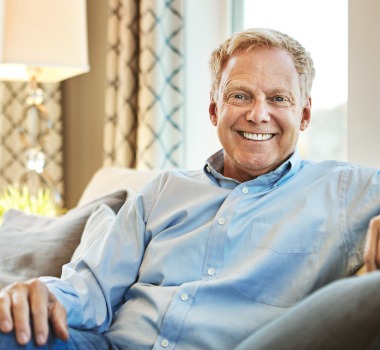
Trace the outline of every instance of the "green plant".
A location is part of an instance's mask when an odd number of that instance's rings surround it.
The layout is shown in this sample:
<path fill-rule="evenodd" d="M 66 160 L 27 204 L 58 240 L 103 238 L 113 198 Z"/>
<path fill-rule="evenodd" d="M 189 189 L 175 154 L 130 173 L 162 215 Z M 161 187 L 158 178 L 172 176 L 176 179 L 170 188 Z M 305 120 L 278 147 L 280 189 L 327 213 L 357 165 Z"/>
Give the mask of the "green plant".
<path fill-rule="evenodd" d="M 46 216 L 55 216 L 63 213 L 63 209 L 55 203 L 50 189 L 42 188 L 36 190 L 32 192 L 25 186 L 21 187 L 10 185 L 3 189 L 0 195 L 0 222 L 2 221 L 2 217 L 7 210 L 12 209 L 17 209 L 32 214 L 36 214 Z"/>

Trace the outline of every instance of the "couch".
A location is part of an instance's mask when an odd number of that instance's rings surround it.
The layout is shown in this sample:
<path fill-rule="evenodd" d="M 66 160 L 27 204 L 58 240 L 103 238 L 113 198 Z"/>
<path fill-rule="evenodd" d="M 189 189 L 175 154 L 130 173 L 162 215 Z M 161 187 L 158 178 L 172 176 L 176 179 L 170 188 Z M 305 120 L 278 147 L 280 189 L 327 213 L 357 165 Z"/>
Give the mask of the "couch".
<path fill-rule="evenodd" d="M 9 283 L 41 276 L 61 276 L 61 266 L 73 259 L 78 258 L 83 252 L 95 239 L 97 234 L 102 234 L 98 227 L 107 227 L 106 223 L 110 224 L 117 212 L 131 193 L 138 191 L 143 185 L 159 174 L 160 170 L 137 170 L 125 168 L 103 167 L 96 171 L 85 188 L 76 206 L 64 214 L 58 217 L 46 217 L 28 214 L 12 209 L 5 213 L 0 230 L 0 289 Z"/>

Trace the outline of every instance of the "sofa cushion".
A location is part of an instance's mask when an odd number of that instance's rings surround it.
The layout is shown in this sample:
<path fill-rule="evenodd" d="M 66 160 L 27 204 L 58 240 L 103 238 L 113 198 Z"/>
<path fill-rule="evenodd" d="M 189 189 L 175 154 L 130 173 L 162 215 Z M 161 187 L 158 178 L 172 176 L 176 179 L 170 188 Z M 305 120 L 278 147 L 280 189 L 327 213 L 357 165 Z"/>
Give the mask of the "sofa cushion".
<path fill-rule="evenodd" d="M 83 232 L 81 238 L 80 243 L 74 252 L 71 259 L 72 261 L 78 259 L 83 256 L 84 252 L 96 241 L 101 238 L 107 233 L 111 226 L 116 216 L 116 214 L 112 208 L 105 204 L 101 204 L 90 216 L 87 221 Z"/>
<path fill-rule="evenodd" d="M 77 206 L 81 206 L 86 204 L 96 198 L 120 189 L 128 190 L 134 193 L 162 172 L 162 170 L 139 170 L 127 168 L 111 167 L 102 167 L 96 171 L 88 183 L 79 200 Z"/>
<path fill-rule="evenodd" d="M 8 211 L 3 218 L 3 223 L 0 228 L 0 288 L 10 283 L 17 281 L 45 275 L 59 277 L 61 273 L 61 267 L 70 260 L 79 243 L 87 220 L 93 211 L 103 203 L 108 205 L 113 210 L 117 212 L 126 200 L 127 191 L 121 190 L 97 199 L 83 206 L 72 209 L 60 217 L 46 217 L 28 214 L 15 210 Z"/>

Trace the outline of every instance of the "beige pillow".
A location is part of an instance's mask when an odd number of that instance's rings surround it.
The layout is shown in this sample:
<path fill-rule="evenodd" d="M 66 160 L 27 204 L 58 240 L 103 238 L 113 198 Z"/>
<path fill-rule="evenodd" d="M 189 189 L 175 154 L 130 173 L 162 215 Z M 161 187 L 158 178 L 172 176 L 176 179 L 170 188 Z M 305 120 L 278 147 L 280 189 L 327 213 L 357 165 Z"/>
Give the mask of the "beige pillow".
<path fill-rule="evenodd" d="M 93 211 L 103 203 L 108 205 L 113 210 L 117 212 L 126 200 L 127 191 L 121 190 L 93 201 L 81 207 L 76 207 L 60 217 L 46 217 L 27 214 L 17 210 L 10 210 L 3 216 L 3 223 L 0 228 L 0 288 L 12 282 L 43 276 L 52 276 L 59 277 L 61 273 L 61 267 L 70 260 L 79 243 L 87 220 Z"/>

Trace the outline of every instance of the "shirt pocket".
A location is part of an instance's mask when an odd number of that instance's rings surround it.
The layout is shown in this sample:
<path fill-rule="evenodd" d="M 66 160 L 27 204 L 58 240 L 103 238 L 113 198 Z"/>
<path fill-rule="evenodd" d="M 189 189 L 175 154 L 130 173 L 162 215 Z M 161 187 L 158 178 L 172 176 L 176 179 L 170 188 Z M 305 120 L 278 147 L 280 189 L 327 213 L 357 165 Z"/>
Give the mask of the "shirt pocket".
<path fill-rule="evenodd" d="M 244 262 L 239 266 L 238 276 L 235 280 L 235 287 L 243 295 L 258 302 L 279 307 L 289 307 L 295 304 L 305 296 L 308 290 L 323 237 L 323 232 L 298 224 L 271 224 L 254 222 L 252 226 L 251 238 Z"/>

